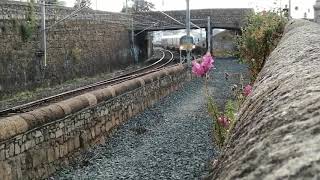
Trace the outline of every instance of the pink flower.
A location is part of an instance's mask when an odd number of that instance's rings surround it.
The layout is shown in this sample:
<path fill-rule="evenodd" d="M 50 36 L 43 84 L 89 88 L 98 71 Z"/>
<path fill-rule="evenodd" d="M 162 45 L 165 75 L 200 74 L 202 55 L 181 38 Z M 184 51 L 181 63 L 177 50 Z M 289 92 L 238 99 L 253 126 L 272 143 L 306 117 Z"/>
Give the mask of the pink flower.
<path fill-rule="evenodd" d="M 192 62 L 192 71 L 195 75 L 203 77 L 212 67 L 213 69 L 213 64 L 214 60 L 210 53 L 207 53 L 207 54 L 203 56 L 202 61 L 200 64 L 195 61 Z"/>
<path fill-rule="evenodd" d="M 207 72 L 212 68 L 213 68 L 214 59 L 212 57 L 210 53 L 207 53 L 203 58 L 203 59 L 202 63 L 201 63 L 203 67 L 205 72 Z"/>
<path fill-rule="evenodd" d="M 200 64 L 195 61 L 193 61 L 192 64 L 192 73 L 193 73 L 198 76 L 203 76 L 205 74 L 204 70 L 201 65 L 202 64 Z"/>
<path fill-rule="evenodd" d="M 218 118 L 218 120 L 219 124 L 223 126 L 224 128 L 228 128 L 230 123 L 229 119 L 226 117 L 222 116 Z"/>
<path fill-rule="evenodd" d="M 250 85 L 246 85 L 243 90 L 243 92 L 244 96 L 248 96 L 252 91 L 252 86 Z"/>

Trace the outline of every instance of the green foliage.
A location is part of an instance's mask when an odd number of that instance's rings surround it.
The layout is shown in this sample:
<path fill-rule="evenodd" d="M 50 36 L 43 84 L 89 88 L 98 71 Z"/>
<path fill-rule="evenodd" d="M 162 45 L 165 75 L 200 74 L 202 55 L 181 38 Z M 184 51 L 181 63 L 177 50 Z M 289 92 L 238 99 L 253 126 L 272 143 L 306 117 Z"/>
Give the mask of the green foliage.
<path fill-rule="evenodd" d="M 22 40 L 25 42 L 27 41 L 31 38 L 33 31 L 29 24 L 25 23 L 23 24 L 21 24 L 20 27 L 20 32 Z"/>
<path fill-rule="evenodd" d="M 124 12 L 128 11 L 128 13 L 142 12 L 153 11 L 151 10 L 155 9 L 155 5 L 153 3 L 146 1 L 140 2 L 132 0 L 128 0 L 131 1 L 132 1 L 133 4 L 132 7 L 129 7 L 126 9 L 125 5 L 122 9 L 121 12 L 126 13 Z"/>
<path fill-rule="evenodd" d="M 226 142 L 229 137 L 229 134 L 234 127 L 236 122 L 236 117 L 235 115 L 236 113 L 239 109 L 238 102 L 230 100 L 228 100 L 225 106 L 225 116 L 229 119 L 230 123 L 229 127 L 228 132 L 225 139 L 226 139 Z"/>
<path fill-rule="evenodd" d="M 56 5 L 65 6 L 66 2 L 65 1 L 57 0 L 47 0 L 46 4 L 52 4 Z"/>
<path fill-rule="evenodd" d="M 235 113 L 237 109 L 236 107 L 236 103 L 234 101 L 230 100 L 228 100 L 225 106 L 225 116 L 229 118 L 228 119 L 232 122 L 234 122 L 235 118 Z"/>
<path fill-rule="evenodd" d="M 213 120 L 213 133 L 215 142 L 221 150 L 229 137 L 230 130 L 231 131 L 235 125 L 236 121 L 236 113 L 239 109 L 238 108 L 238 102 L 236 101 L 228 100 L 225 106 L 224 111 L 225 112 L 219 112 L 218 108 L 214 101 L 212 97 L 208 97 L 208 111 Z M 226 127 L 225 127 L 217 120 L 222 117 L 227 118 L 229 123 L 230 124 Z"/>
<path fill-rule="evenodd" d="M 79 63 L 81 59 L 81 49 L 77 47 L 73 47 L 75 48 L 72 48 L 70 55 L 72 59 L 75 63 Z"/>
<path fill-rule="evenodd" d="M 234 52 L 229 50 L 213 50 L 212 53 L 213 53 L 215 57 L 225 57 L 223 58 L 228 57 L 234 57 Z"/>
<path fill-rule="evenodd" d="M 213 124 L 214 129 L 213 130 L 214 139 L 220 150 L 221 149 L 222 149 L 226 136 L 227 132 L 226 129 L 219 124 L 218 119 L 219 118 L 221 114 L 218 109 L 212 97 L 208 97 L 208 111 L 213 120 L 214 123 Z"/>
<path fill-rule="evenodd" d="M 266 60 L 269 55 L 277 45 L 283 33 L 284 27 L 287 21 L 286 19 L 273 12 L 262 12 L 260 13 L 252 14 L 248 16 L 247 20 L 246 27 L 242 29 L 242 35 L 237 37 L 238 54 L 242 61 L 248 64 L 252 79 L 250 80 L 254 81 L 264 65 Z"/>
<path fill-rule="evenodd" d="M 26 16 L 26 23 L 21 24 L 20 27 L 20 32 L 22 40 L 26 42 L 27 41 L 30 39 L 35 30 L 36 26 L 36 20 L 34 4 L 35 3 L 34 0 L 31 0 L 28 5 L 28 10 Z"/>
<path fill-rule="evenodd" d="M 12 27 L 13 31 L 16 31 L 14 32 L 18 31 L 18 20 L 16 19 L 11 19 Z"/>
<path fill-rule="evenodd" d="M 7 30 L 5 26 L 1 26 L 1 32 L 6 32 Z"/>

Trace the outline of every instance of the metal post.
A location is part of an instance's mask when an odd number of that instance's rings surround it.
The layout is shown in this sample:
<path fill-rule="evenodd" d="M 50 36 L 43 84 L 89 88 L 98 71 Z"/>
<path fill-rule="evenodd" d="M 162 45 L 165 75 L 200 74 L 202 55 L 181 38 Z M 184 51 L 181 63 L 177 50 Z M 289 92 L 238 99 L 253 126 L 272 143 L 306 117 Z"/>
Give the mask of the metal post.
<path fill-rule="evenodd" d="M 288 15 L 289 13 L 289 17 L 291 20 L 291 8 L 292 10 L 291 4 L 291 0 L 289 0 L 289 10 Z"/>
<path fill-rule="evenodd" d="M 186 17 L 186 26 L 187 36 L 190 36 L 190 13 L 189 0 L 186 0 L 187 4 Z"/>
<path fill-rule="evenodd" d="M 133 17 L 132 15 L 131 24 L 131 34 L 132 48 L 134 59 L 135 62 L 138 62 L 138 60 L 135 47 L 134 32 L 134 24 Z"/>
<path fill-rule="evenodd" d="M 128 0 L 126 0 L 126 14 L 128 14 Z"/>
<path fill-rule="evenodd" d="M 190 36 L 190 11 L 189 0 L 186 0 L 187 5 L 186 14 L 186 26 L 187 36 Z M 187 63 L 190 67 L 191 65 L 191 52 L 189 49 L 187 52 Z"/>
<path fill-rule="evenodd" d="M 208 17 L 208 25 L 207 29 L 208 27 L 207 31 L 209 32 L 207 32 L 208 38 L 207 36 L 208 43 L 207 41 L 208 47 L 208 52 L 211 52 L 211 20 L 209 15 Z"/>
<path fill-rule="evenodd" d="M 48 66 L 47 65 L 46 48 L 46 30 L 45 13 L 45 0 L 42 0 L 41 5 L 41 27 L 42 35 L 41 50 L 42 50 L 44 54 L 43 58 L 44 56 L 44 67 Z"/>

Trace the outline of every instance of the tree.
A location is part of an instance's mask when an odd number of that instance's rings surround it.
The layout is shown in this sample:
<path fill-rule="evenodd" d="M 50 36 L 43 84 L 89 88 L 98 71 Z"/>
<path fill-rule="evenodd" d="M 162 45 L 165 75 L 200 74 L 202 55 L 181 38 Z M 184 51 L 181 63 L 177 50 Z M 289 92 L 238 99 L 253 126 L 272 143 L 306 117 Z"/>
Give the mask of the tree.
<path fill-rule="evenodd" d="M 46 4 L 52 4 L 56 5 L 65 6 L 66 2 L 61 0 L 46 0 Z"/>
<path fill-rule="evenodd" d="M 85 6 L 89 6 L 91 3 L 91 1 L 89 0 L 76 0 L 74 6 L 76 8 L 84 7 Z"/>
<path fill-rule="evenodd" d="M 134 4 L 130 7 L 128 7 L 128 13 L 133 12 L 145 12 L 153 10 L 155 7 L 156 6 L 152 3 L 144 0 L 127 0 L 133 3 Z M 126 12 L 126 6 L 125 4 L 121 11 L 122 12 Z"/>
<path fill-rule="evenodd" d="M 135 12 L 143 12 L 150 11 L 154 9 L 154 4 L 150 2 L 142 0 L 135 0 L 134 3 L 134 8 Z"/>

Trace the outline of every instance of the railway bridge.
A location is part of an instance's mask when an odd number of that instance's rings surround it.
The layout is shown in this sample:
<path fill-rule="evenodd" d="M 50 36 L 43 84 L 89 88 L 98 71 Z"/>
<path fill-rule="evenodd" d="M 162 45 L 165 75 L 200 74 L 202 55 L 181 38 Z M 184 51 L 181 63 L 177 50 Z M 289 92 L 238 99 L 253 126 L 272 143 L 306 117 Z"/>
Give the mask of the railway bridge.
<path fill-rule="evenodd" d="M 229 8 L 227 9 L 202 9 L 190 10 L 190 14 L 191 22 L 197 26 L 191 25 L 191 28 L 197 28 L 199 27 L 204 28 L 208 28 L 208 18 L 210 15 L 210 23 L 212 28 L 217 28 L 235 30 L 240 30 L 244 26 L 245 20 L 248 14 L 253 13 L 253 9 L 247 8 L 239 8 L 235 9 Z M 165 11 L 163 12 L 159 11 L 141 12 L 134 14 L 134 19 L 138 20 L 144 18 L 145 22 L 150 26 L 147 30 L 149 31 L 170 30 L 185 29 L 186 10 L 180 10 L 178 11 Z M 143 30 L 145 26 L 138 23 L 134 25 L 136 31 Z"/>
<path fill-rule="evenodd" d="M 185 29 L 186 10 L 177 10 L 175 11 L 165 11 L 163 12 L 159 11 L 141 12 L 133 14 L 134 24 L 134 29 L 136 34 L 136 44 L 142 52 L 142 56 L 146 56 L 146 54 L 150 54 L 151 44 L 152 39 L 149 39 L 148 32 L 153 31 L 174 30 Z M 212 29 L 218 28 L 223 29 L 231 30 L 239 32 L 244 25 L 246 18 L 248 14 L 253 13 L 253 9 L 247 8 L 239 8 L 235 9 L 230 8 L 226 9 L 201 9 L 191 10 L 190 14 L 191 22 L 191 29 L 204 28 L 206 31 L 206 37 L 208 37 L 208 33 L 212 34 Z M 211 29 L 208 29 L 208 17 L 210 17 L 210 23 Z M 140 24 L 141 20 L 143 20 L 144 24 Z"/>

